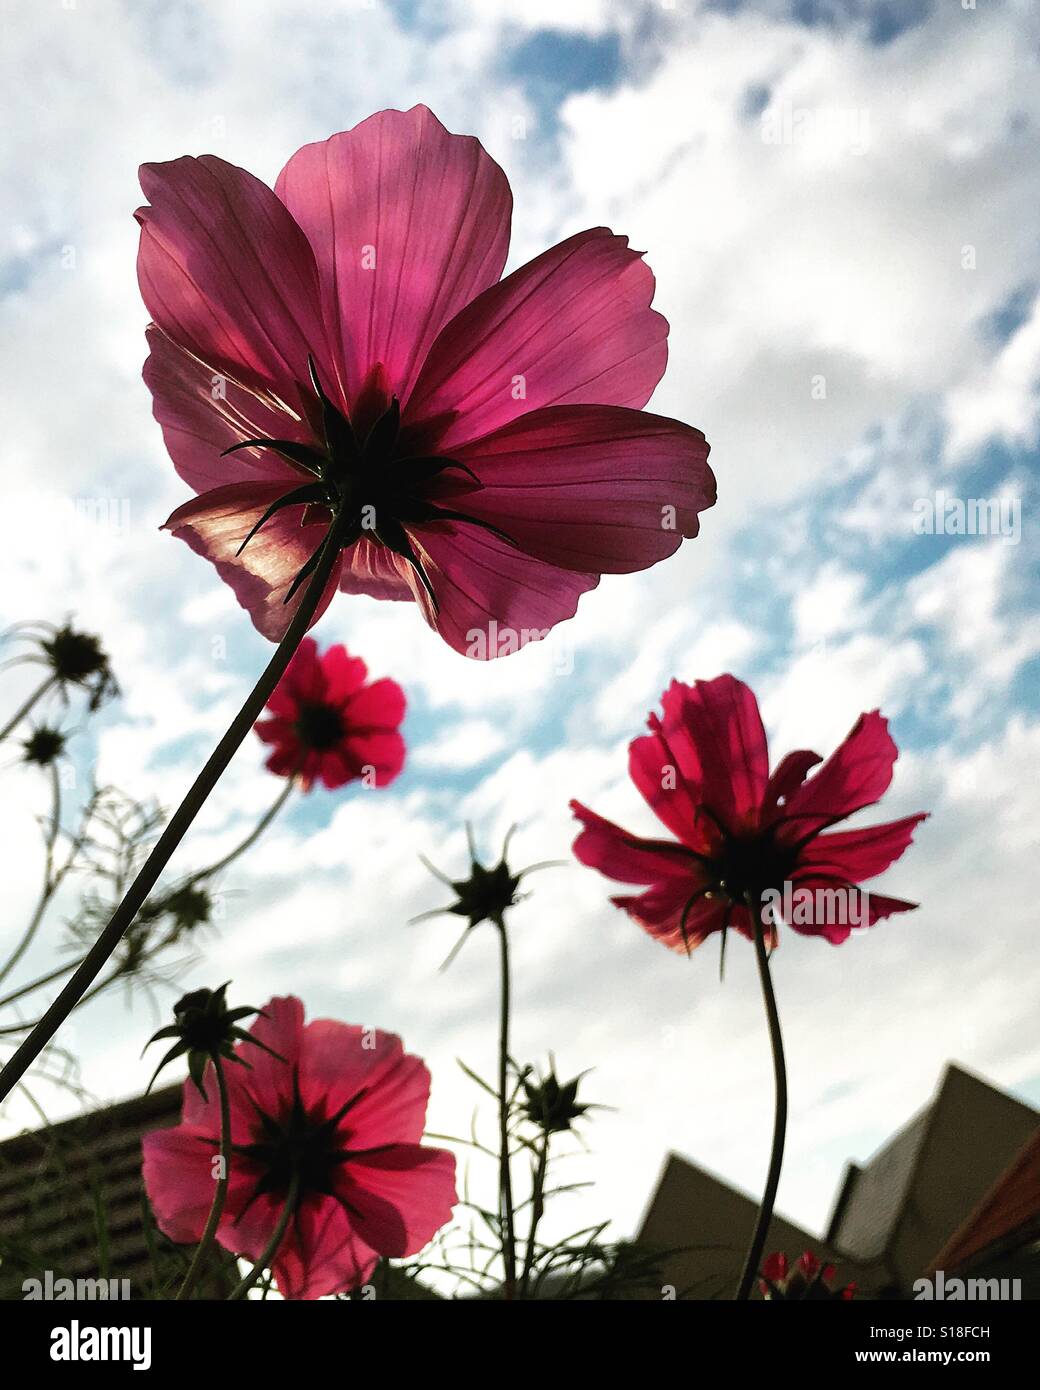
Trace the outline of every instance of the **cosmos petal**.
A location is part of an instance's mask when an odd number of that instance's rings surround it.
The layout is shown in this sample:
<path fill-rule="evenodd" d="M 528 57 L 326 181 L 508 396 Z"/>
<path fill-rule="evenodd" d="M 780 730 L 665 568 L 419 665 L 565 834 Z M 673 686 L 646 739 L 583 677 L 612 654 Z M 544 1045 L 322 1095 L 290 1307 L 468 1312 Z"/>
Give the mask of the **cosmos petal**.
<path fill-rule="evenodd" d="M 274 192 L 251 174 L 210 154 L 141 166 L 141 186 L 149 203 L 135 213 L 141 229 L 137 274 L 143 300 L 156 324 L 172 339 L 215 370 L 260 381 L 301 414 L 301 389 L 308 381 L 308 357 L 313 356 L 329 378 L 331 360 L 320 303 L 317 266 L 307 238 Z"/>
<path fill-rule="evenodd" d="M 164 526 L 215 566 L 221 578 L 231 586 L 240 605 L 247 610 L 256 628 L 271 641 L 281 640 L 307 590 L 303 584 L 289 603 L 284 601 L 294 580 L 329 530 L 326 524 L 303 525 L 304 505 L 291 505 L 277 512 L 238 554 L 240 546 L 268 507 L 285 493 L 285 483 L 260 481 L 227 485 L 205 493 L 179 507 Z M 342 560 L 338 558 L 309 625 L 315 624 L 327 607 L 338 585 Z"/>
<path fill-rule="evenodd" d="M 473 300 L 447 324 L 434 343 L 405 410 L 405 422 L 414 428 L 437 421 L 429 437 L 440 454 L 500 429 L 524 413 L 555 405 L 598 404 L 640 408 L 646 404 L 663 373 L 667 355 L 667 320 L 650 308 L 655 279 L 639 253 L 629 250 L 627 240 L 602 227 L 581 232 L 540 255 Z"/>
<path fill-rule="evenodd" d="M 436 335 L 466 304 L 499 279 L 508 251 L 512 197 L 505 175 L 474 137 L 450 134 L 427 107 L 419 105 L 406 112 L 387 109 L 324 141 L 306 145 L 292 156 L 276 182 L 276 192 L 308 237 L 319 269 L 322 306 L 342 369 L 346 394 L 353 398 L 376 363 L 384 367 L 387 389 L 405 400 Z"/>
<path fill-rule="evenodd" d="M 878 801 L 889 788 L 898 751 L 888 731 L 888 722 L 875 710 L 860 717 L 844 741 L 819 769 L 788 797 L 779 824 L 778 837 L 783 843 L 792 844 L 807 839 L 813 833 Z"/>
<path fill-rule="evenodd" d="M 525 554 L 564 569 L 580 572 L 625 573 L 646 568 L 674 553 L 684 537 L 694 537 L 699 529 L 699 512 L 715 504 L 715 480 L 707 463 L 708 447 L 701 433 L 675 420 L 617 406 L 556 406 L 527 413 L 500 430 L 454 452 L 481 479 L 481 490 L 462 495 L 456 505 L 468 515 L 491 522 L 507 534 Z M 451 485 L 459 476 L 444 473 L 440 486 Z"/>

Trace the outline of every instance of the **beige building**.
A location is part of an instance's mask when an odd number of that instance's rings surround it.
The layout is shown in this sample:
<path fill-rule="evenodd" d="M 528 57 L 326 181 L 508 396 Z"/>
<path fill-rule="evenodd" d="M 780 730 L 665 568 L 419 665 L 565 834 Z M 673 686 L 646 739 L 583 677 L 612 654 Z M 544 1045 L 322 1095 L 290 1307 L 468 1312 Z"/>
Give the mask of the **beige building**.
<path fill-rule="evenodd" d="M 1022 1257 L 1028 1262 L 1028 1231 L 1040 1232 L 1040 1163 L 1029 1161 L 1040 1124 L 1037 1111 L 951 1063 L 932 1102 L 864 1164 L 849 1164 L 826 1231 L 817 1236 L 778 1216 L 771 1225 L 766 1251 L 783 1250 L 792 1261 L 807 1249 L 835 1264 L 839 1283 L 855 1280 L 863 1296 L 877 1298 L 913 1298 L 913 1282 L 936 1268 L 954 1269 L 935 1260 L 958 1230 L 968 1227 L 1010 1168 L 1018 1173 L 1013 1196 Z M 736 1284 L 756 1214 L 756 1202 L 711 1173 L 673 1154 L 668 1158 L 642 1224 L 638 1240 L 659 1250 L 683 1250 L 664 1259 L 663 1276 L 682 1298 L 726 1297 Z"/>

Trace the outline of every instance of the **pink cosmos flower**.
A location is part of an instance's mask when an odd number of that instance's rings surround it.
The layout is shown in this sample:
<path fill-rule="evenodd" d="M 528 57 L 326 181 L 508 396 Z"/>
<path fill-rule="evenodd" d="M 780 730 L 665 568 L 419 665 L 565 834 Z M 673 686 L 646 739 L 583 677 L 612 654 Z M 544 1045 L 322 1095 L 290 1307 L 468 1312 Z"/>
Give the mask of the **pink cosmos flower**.
<path fill-rule="evenodd" d="M 762 918 L 768 941 L 776 945 L 775 922 L 779 915 L 800 933 L 823 936 L 835 945 L 847 939 L 854 924 L 864 926 L 917 905 L 899 899 L 860 892 L 854 886 L 881 873 L 904 853 L 923 814 L 890 823 L 828 834 L 830 827 L 878 801 L 889 787 L 897 750 L 878 711 L 861 715 L 842 745 L 808 778 L 822 757 L 806 749 L 787 754 L 770 774 L 767 741 L 755 695 L 730 674 L 689 686 L 675 680 L 662 697 L 663 713 L 649 715 L 650 733 L 631 742 L 629 768 L 633 782 L 675 840 L 640 839 L 574 801 L 570 804 L 583 828 L 573 847 L 578 860 L 618 881 L 648 886 L 642 894 L 611 899 L 654 937 L 676 950 L 689 950 L 714 932 L 733 927 L 746 937 L 754 936 L 747 896 L 771 894 Z"/>
<path fill-rule="evenodd" d="M 214 564 L 265 637 L 283 636 L 334 512 L 349 517 L 340 557 L 317 610 L 321 613 L 335 590 L 417 601 L 425 618 L 455 650 L 482 658 L 510 652 L 575 613 L 578 599 L 604 574 L 639 571 L 672 554 L 716 498 L 705 437 L 687 424 L 643 412 L 666 362 L 667 321 L 651 308 L 654 276 L 625 239 L 599 227 L 572 236 L 501 280 L 510 235 L 511 193 L 503 172 L 475 139 L 450 134 L 424 106 L 386 111 L 293 155 L 271 190 L 249 173 L 211 155 L 143 165 L 139 284 L 152 320 L 144 376 L 176 470 L 199 496 L 176 510 L 165 525 Z"/>
<path fill-rule="evenodd" d="M 302 1002 L 292 996 L 270 1000 L 249 1032 L 279 1056 L 242 1043 L 236 1048 L 249 1067 L 226 1066 L 233 1147 L 227 1199 L 217 1232 L 217 1241 L 234 1254 L 257 1261 L 278 1225 L 293 1172 L 298 1173 L 300 1197 L 273 1263 L 278 1289 L 288 1299 L 313 1299 L 357 1287 L 370 1276 L 379 1258 L 414 1255 L 448 1220 L 456 1200 L 454 1156 L 446 1150 L 420 1145 L 431 1079 L 423 1062 L 405 1053 L 397 1036 L 333 1021 L 316 1019 L 305 1026 Z M 210 1074 L 205 1102 L 194 1084 L 186 1081 L 181 1125 L 144 1135 L 144 1182 L 160 1228 L 174 1242 L 199 1242 L 214 1195 L 213 1159 L 219 1145 L 220 1125 L 217 1089 Z"/>
<path fill-rule="evenodd" d="M 405 694 L 396 682 L 386 677 L 366 685 L 367 669 L 363 660 L 350 656 L 343 645 L 330 646 L 322 656 L 313 638 L 304 638 L 266 706 L 272 717 L 258 721 L 253 727 L 262 741 L 274 747 L 266 765 L 271 772 L 286 777 L 298 776 L 302 789 L 307 792 L 317 778 L 329 789 L 334 789 L 366 776 L 372 786 L 385 787 L 403 770 L 406 749 L 399 727 L 405 715 Z"/>

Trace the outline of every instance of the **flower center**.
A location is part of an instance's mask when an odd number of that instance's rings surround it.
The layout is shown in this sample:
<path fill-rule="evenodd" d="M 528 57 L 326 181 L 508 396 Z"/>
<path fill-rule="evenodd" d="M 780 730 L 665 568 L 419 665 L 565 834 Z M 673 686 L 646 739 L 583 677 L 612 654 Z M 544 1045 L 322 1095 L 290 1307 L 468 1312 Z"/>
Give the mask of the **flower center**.
<path fill-rule="evenodd" d="M 310 479 L 273 502 L 242 541 L 238 555 L 267 521 L 285 506 L 306 505 L 305 520 L 347 517 L 341 547 L 348 550 L 364 537 L 386 547 L 409 562 L 425 588 L 435 612 L 438 606 L 430 578 L 413 546 L 407 527 L 439 522 L 470 523 L 514 545 L 513 539 L 487 521 L 433 502 L 427 495 L 428 485 L 445 470 L 456 470 L 467 476 L 474 491 L 481 488 L 480 480 L 465 463 L 441 455 L 409 455 L 400 440 L 401 412 L 396 395 L 361 439 L 350 421 L 326 395 L 310 359 L 311 382 L 321 411 L 323 440 L 321 446 L 270 438 L 250 438 L 228 448 L 224 454 L 251 447 L 273 448 Z M 294 578 L 284 601 L 288 602 L 317 566 L 324 540 Z"/>
<path fill-rule="evenodd" d="M 294 727 L 300 740 L 306 747 L 319 751 L 325 751 L 337 745 L 342 739 L 344 732 L 344 726 L 341 714 L 336 708 L 324 703 L 309 703 L 301 706 Z"/>
<path fill-rule="evenodd" d="M 311 1192 L 339 1198 L 335 1181 L 336 1171 L 350 1159 L 352 1153 L 343 1147 L 339 1126 L 344 1115 L 360 1098 L 363 1092 L 353 1097 L 331 1116 L 326 1116 L 321 1107 L 305 1107 L 300 1093 L 298 1073 L 294 1070 L 292 1104 L 277 1115 L 267 1114 L 256 1107 L 256 1125 L 252 1142 L 233 1146 L 234 1151 L 258 1166 L 262 1170 L 246 1208 L 262 1193 L 284 1195 L 296 1178 L 298 1201 Z"/>
<path fill-rule="evenodd" d="M 749 893 L 759 894 L 768 888 L 779 888 L 786 879 L 793 865 L 794 856 L 792 851 L 777 845 L 771 831 L 763 835 L 741 837 L 724 835 L 720 852 L 712 859 L 718 888 L 734 902 L 744 902 Z"/>

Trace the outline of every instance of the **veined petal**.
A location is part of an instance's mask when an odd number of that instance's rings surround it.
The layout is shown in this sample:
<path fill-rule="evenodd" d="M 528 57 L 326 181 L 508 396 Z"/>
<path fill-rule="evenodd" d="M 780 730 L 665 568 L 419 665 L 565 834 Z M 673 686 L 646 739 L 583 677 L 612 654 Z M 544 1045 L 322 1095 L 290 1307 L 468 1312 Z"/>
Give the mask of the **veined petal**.
<path fill-rule="evenodd" d="M 677 731 L 671 742 L 666 742 L 660 730 L 660 722 L 654 719 L 651 726 L 653 731 L 632 741 L 629 747 L 629 772 L 633 782 L 657 817 L 681 842 L 699 853 L 708 853 L 718 842 L 718 833 L 712 822 L 704 815 L 700 802 L 699 767 L 692 752 L 692 744 Z"/>
<path fill-rule="evenodd" d="M 218 1151 L 213 1138 L 219 1134 L 219 1119 L 216 1126 L 184 1124 L 151 1132 L 143 1136 L 143 1181 L 160 1229 L 170 1239 L 179 1243 L 198 1242 L 203 1232 L 213 1199 L 213 1156 Z M 233 1165 L 229 1174 L 229 1199 L 240 1202 L 245 1201 L 250 1180 L 242 1165 Z"/>
<path fill-rule="evenodd" d="M 343 562 L 340 579 L 340 590 L 349 593 L 363 594 L 377 599 L 412 601 L 415 597 L 408 575 L 408 564 L 386 547 L 363 536 L 352 546 L 343 552 Z"/>
<path fill-rule="evenodd" d="M 695 948 L 714 932 L 721 930 L 726 921 L 727 903 L 719 897 L 693 899 L 698 890 L 695 886 L 669 881 L 655 885 L 642 894 L 635 896 L 615 896 L 611 900 L 614 905 L 622 909 L 649 934 L 673 950 L 684 952 Z M 737 916 L 738 908 L 730 908 L 730 918 Z M 742 923 L 747 917 L 746 909 L 740 909 Z"/>
<path fill-rule="evenodd" d="M 348 1102 L 353 1102 L 343 1121 L 344 1132 L 349 1132 L 351 1147 L 366 1148 L 382 1143 L 417 1142 L 422 1134 L 430 1085 L 430 1073 L 421 1060 L 405 1052 L 399 1036 L 330 1020 L 318 1019 L 305 1026 L 301 1050 L 300 1084 L 305 1100 L 313 1104 L 324 1096 L 326 1112 L 333 1114 Z"/>
<path fill-rule="evenodd" d="M 273 1267 L 278 1290 L 287 1300 L 313 1300 L 339 1292 L 348 1291 L 366 1282 L 378 1262 L 378 1256 L 358 1234 L 344 1209 L 334 1198 L 320 1194 L 310 1194 L 301 1204 L 281 1245 Z"/>
<path fill-rule="evenodd" d="M 764 823 L 769 821 L 779 809 L 780 802 L 787 799 L 801 786 L 809 772 L 822 761 L 821 756 L 810 750 L 797 750 L 785 755 L 770 776 L 762 802 L 762 819 Z"/>
<path fill-rule="evenodd" d="M 778 842 L 792 844 L 808 839 L 812 834 L 878 801 L 889 787 L 898 750 L 888 731 L 888 722 L 876 711 L 861 715 L 845 740 L 817 771 L 787 798 L 782 815 L 776 817 Z"/>
<path fill-rule="evenodd" d="M 688 739 L 693 746 L 700 771 L 701 803 L 718 817 L 727 830 L 735 833 L 755 825 L 768 780 L 768 746 L 756 698 L 747 685 L 728 674 L 709 681 L 697 681 L 690 687 L 674 681 L 662 700 L 661 732 L 668 745 Z"/>
<path fill-rule="evenodd" d="M 446 1150 L 402 1142 L 365 1154 L 355 1153 L 342 1172 L 341 1193 L 356 1212 L 351 1223 L 361 1239 L 385 1256 L 398 1257 L 417 1253 L 449 1219 L 458 1199 L 455 1184 L 455 1156 Z"/>
<path fill-rule="evenodd" d="M 665 369 L 668 322 L 650 307 L 655 279 L 639 254 L 628 249 L 627 239 L 598 227 L 572 237 L 539 256 L 486 291 L 453 318 L 434 343 L 405 410 L 404 422 L 418 431 L 427 424 L 438 453 L 447 451 L 497 430 L 525 412 L 552 405 L 601 404 L 640 408 L 646 404 Z"/>
<path fill-rule="evenodd" d="M 199 359 L 153 324 L 146 330 L 150 354 L 144 365 L 143 378 L 153 397 L 153 415 L 162 428 L 165 443 L 179 475 L 198 493 L 231 483 L 262 479 L 285 479 L 287 489 L 303 480 L 303 473 L 271 448 L 249 448 L 222 457 L 223 451 L 249 438 L 279 438 L 309 445 L 315 440 L 309 423 L 256 381 L 251 383 L 216 370 Z"/>
<path fill-rule="evenodd" d="M 135 214 L 142 228 L 137 273 L 143 299 L 155 323 L 174 340 L 216 370 L 258 378 L 302 416 L 300 388 L 308 382 L 308 355 L 313 355 L 324 378 L 331 381 L 331 358 L 321 312 L 317 266 L 307 238 L 274 192 L 248 172 L 211 155 L 141 166 L 141 186 L 150 203 Z"/>
<path fill-rule="evenodd" d="M 698 865 L 681 846 L 669 841 L 645 839 L 631 834 L 619 826 L 597 815 L 576 800 L 571 800 L 570 808 L 583 827 L 573 845 L 573 852 L 580 862 L 619 882 L 638 884 L 656 884 L 666 879 L 689 884 L 687 896 L 694 891 L 700 878 Z"/>
<path fill-rule="evenodd" d="M 459 653 L 481 660 L 510 655 L 529 642 L 545 639 L 558 622 L 574 615 L 580 595 L 598 585 L 599 575 L 565 570 L 539 560 L 471 524 L 448 522 L 424 525 L 413 532 L 412 539 L 430 577 L 439 606 L 436 612 L 414 575 L 410 576 L 412 590 L 428 623 Z"/>
<path fill-rule="evenodd" d="M 824 872 L 856 884 L 883 872 L 902 855 L 912 842 L 914 830 L 928 815 L 921 813 L 893 822 L 867 828 L 819 835 L 799 853 L 797 876 Z"/>
<path fill-rule="evenodd" d="M 345 374 L 344 391 L 354 398 L 370 369 L 380 362 L 386 370 L 389 388 L 405 399 L 438 332 L 471 300 L 500 278 L 508 250 L 512 199 L 506 176 L 474 137 L 450 134 L 424 105 L 404 112 L 389 109 L 375 114 L 352 129 L 304 147 L 291 158 L 276 182 L 277 194 L 307 235 L 319 267 L 323 310 Z"/>
<path fill-rule="evenodd" d="M 531 411 L 491 435 L 455 451 L 455 457 L 480 477 L 482 488 L 457 497 L 457 509 L 496 525 L 532 557 L 569 570 L 619 574 L 643 569 L 674 553 L 683 538 L 698 534 L 699 512 L 715 504 L 715 479 L 706 462 L 709 448 L 701 432 L 671 419 L 621 407 L 573 405 Z M 445 471 L 441 488 L 455 486 L 456 473 Z"/>
<path fill-rule="evenodd" d="M 806 873 L 797 877 L 792 886 L 792 905 L 786 925 L 802 934 L 821 936 L 836 946 L 847 940 L 854 928 L 866 928 L 891 915 L 914 910 L 918 904 L 868 892 L 827 874 Z"/>
<path fill-rule="evenodd" d="M 284 483 L 259 482 L 234 484 L 210 491 L 176 509 L 164 526 L 215 565 L 220 577 L 231 586 L 240 605 L 247 610 L 255 626 L 267 639 L 277 642 L 283 637 L 307 588 L 303 584 L 289 603 L 284 601 L 292 582 L 320 543 L 328 527 L 321 524 L 301 525 L 305 507 L 295 504 L 278 511 L 250 541 L 241 555 L 236 554 L 246 536 L 268 507 L 287 490 Z M 316 622 L 330 602 L 338 584 L 342 560 L 338 558 L 310 624 Z"/>

